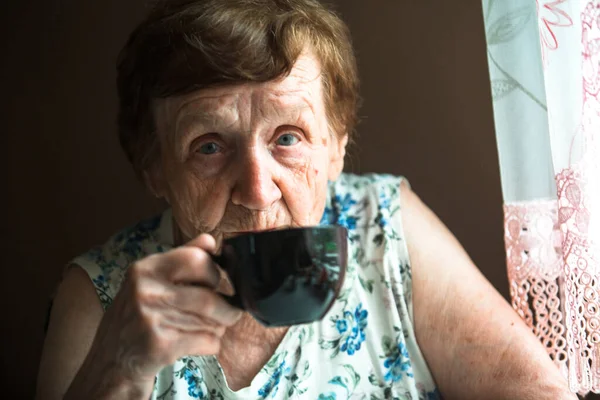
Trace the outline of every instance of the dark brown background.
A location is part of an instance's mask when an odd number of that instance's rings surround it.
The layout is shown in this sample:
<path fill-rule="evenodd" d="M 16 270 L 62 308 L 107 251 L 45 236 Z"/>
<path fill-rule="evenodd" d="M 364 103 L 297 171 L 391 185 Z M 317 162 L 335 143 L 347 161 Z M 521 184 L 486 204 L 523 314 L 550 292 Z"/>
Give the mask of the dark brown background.
<path fill-rule="evenodd" d="M 64 263 L 93 244 L 100 243 L 118 229 L 158 210 L 158 206 L 137 182 L 118 146 L 115 131 L 115 58 L 129 31 L 144 12 L 144 0 L 22 0 L 4 2 L 0 13 L 1 89 L 2 169 L 5 183 L 3 236 L 8 244 L 2 252 L 3 345 L 1 398 L 30 398 L 33 393 L 47 303 Z M 361 114 L 365 118 L 359 128 L 359 147 L 348 167 L 357 172 L 382 172 L 407 175 L 416 191 L 450 227 L 478 265 L 504 296 L 507 292 L 503 249 L 501 196 L 485 50 L 483 23 L 480 0 L 445 1 L 439 0 L 337 0 L 338 8 L 352 28 L 361 69 L 365 102 Z"/>

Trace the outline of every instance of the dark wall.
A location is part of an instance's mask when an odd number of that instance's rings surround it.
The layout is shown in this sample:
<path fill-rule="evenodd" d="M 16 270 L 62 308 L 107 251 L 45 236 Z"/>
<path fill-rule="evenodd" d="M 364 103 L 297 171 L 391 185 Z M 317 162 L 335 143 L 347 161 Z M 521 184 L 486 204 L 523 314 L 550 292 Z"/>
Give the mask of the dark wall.
<path fill-rule="evenodd" d="M 16 393 L 15 399 L 32 397 L 40 352 L 47 301 L 65 263 L 75 255 L 104 240 L 116 230 L 158 210 L 160 206 L 138 184 L 118 146 L 115 131 L 115 58 L 129 31 L 144 12 L 143 0 L 25 0 L 5 2 L 0 18 L 0 48 L 2 56 L 0 71 L 2 127 L 2 170 L 5 184 L 3 237 L 9 239 L 2 255 L 3 335 L 3 394 Z M 501 198 L 485 52 L 483 25 L 479 0 L 452 2 L 437 0 L 338 0 L 338 7 L 353 31 L 362 74 L 364 103 L 358 148 L 349 165 L 353 171 L 398 173 L 408 177 L 413 187 L 454 232 L 480 268 L 503 294 L 507 293 L 503 251 Z"/>

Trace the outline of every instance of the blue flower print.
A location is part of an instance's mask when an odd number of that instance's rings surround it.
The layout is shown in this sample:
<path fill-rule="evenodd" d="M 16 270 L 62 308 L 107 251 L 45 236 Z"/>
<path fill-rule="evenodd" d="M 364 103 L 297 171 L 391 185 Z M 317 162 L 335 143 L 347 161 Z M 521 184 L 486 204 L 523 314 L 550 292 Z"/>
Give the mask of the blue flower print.
<path fill-rule="evenodd" d="M 184 376 L 188 384 L 188 395 L 193 398 L 204 398 L 205 394 L 201 387 L 199 378 L 189 369 L 185 369 Z"/>
<path fill-rule="evenodd" d="M 265 399 L 270 396 L 270 397 L 274 397 L 277 392 L 280 381 L 284 373 L 291 371 L 289 367 L 286 368 L 286 363 L 284 359 L 275 369 L 273 373 L 267 382 L 258 392 L 261 399 Z"/>
<path fill-rule="evenodd" d="M 92 259 L 97 263 L 101 262 L 105 262 L 105 260 L 103 252 L 101 247 L 95 247 L 88 251 L 87 256 Z"/>
<path fill-rule="evenodd" d="M 325 207 L 320 223 L 320 225 L 327 225 L 331 223 L 332 222 L 333 210 L 329 207 Z"/>
<path fill-rule="evenodd" d="M 100 274 L 97 277 L 92 279 L 93 283 L 99 288 L 103 290 L 107 290 L 108 289 L 108 285 L 104 275 Z"/>
<path fill-rule="evenodd" d="M 340 341 L 341 345 L 340 350 L 347 353 L 349 355 L 354 355 L 361 347 L 361 343 L 364 342 L 366 337 L 365 330 L 367 323 L 368 311 L 362 309 L 362 303 L 357 306 L 353 314 L 351 311 L 345 311 L 342 318 L 337 319 L 335 322 L 336 327 L 341 336 Z"/>
<path fill-rule="evenodd" d="M 387 382 L 391 381 L 395 383 L 402 379 L 403 375 L 410 377 L 413 377 L 412 368 L 407 349 L 404 343 L 400 341 L 390 356 L 387 357 L 384 362 L 384 367 L 388 370 L 385 376 L 385 381 Z"/>
<path fill-rule="evenodd" d="M 134 234 L 134 236 L 126 240 L 123 246 L 123 252 L 133 259 L 136 259 L 140 257 L 142 250 L 141 241 L 144 238 Z"/>
<path fill-rule="evenodd" d="M 143 249 L 142 244 L 150 238 L 155 230 L 159 227 L 161 218 L 159 216 L 140 222 L 134 226 L 121 232 L 116 238 L 117 242 L 122 242 L 122 250 L 126 255 L 132 259 L 136 259 L 143 255 Z"/>
<path fill-rule="evenodd" d="M 433 391 L 429 391 L 425 389 L 425 385 L 422 383 L 418 383 L 417 382 L 416 387 L 418 391 L 418 400 L 439 400 L 441 399 L 441 395 L 438 389 L 434 387 Z"/>
<path fill-rule="evenodd" d="M 439 400 L 441 399 L 441 395 L 438 389 L 437 388 L 430 392 L 421 393 L 420 396 L 419 400 Z"/>
<path fill-rule="evenodd" d="M 389 209 L 391 202 L 390 197 L 388 196 L 384 193 L 380 193 L 379 198 L 379 203 L 378 207 L 381 209 Z"/>
<path fill-rule="evenodd" d="M 348 324 L 346 320 L 344 319 L 340 319 L 336 321 L 336 327 L 338 330 L 338 332 L 342 334 L 346 332 L 348 328 Z"/>
<path fill-rule="evenodd" d="M 339 195 L 336 195 L 334 199 L 338 206 L 341 212 L 341 213 L 345 213 L 349 210 L 351 206 L 357 204 L 356 200 L 353 199 L 349 193 L 347 193 L 343 198 Z"/>
<path fill-rule="evenodd" d="M 349 230 L 354 230 L 356 227 L 356 218 L 355 218 L 344 213 L 345 214 L 342 214 L 338 217 L 337 224 L 346 228 Z"/>
<path fill-rule="evenodd" d="M 389 222 L 388 218 L 384 216 L 384 215 L 380 210 L 374 221 L 377 225 L 378 225 L 383 229 L 387 226 Z"/>
<path fill-rule="evenodd" d="M 357 219 L 353 216 L 348 213 L 349 209 L 358 202 L 350 196 L 349 192 L 343 197 L 337 194 L 334 198 L 334 201 L 338 209 L 339 214 L 336 221 L 338 225 L 345 227 L 350 230 L 354 230 L 356 227 Z"/>
<path fill-rule="evenodd" d="M 108 293 L 110 289 L 110 284 L 103 273 L 98 275 L 94 278 L 92 278 L 92 282 L 93 282 L 102 305 L 105 310 L 112 304 L 112 297 Z"/>
<path fill-rule="evenodd" d="M 378 212 L 374 222 L 378 225 L 383 229 L 387 226 L 389 222 L 389 218 L 390 210 L 389 210 L 391 202 L 390 197 L 385 194 L 386 193 L 381 193 L 379 196 Z"/>
<path fill-rule="evenodd" d="M 336 393 L 332 392 L 329 392 L 327 393 L 323 393 L 319 394 L 318 400 L 337 400 Z"/>

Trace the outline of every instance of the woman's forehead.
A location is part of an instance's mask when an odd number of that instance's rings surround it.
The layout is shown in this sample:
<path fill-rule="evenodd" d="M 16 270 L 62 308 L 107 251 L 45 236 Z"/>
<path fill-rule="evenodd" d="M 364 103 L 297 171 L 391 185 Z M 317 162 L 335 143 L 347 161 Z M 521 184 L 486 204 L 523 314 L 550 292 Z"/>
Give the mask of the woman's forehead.
<path fill-rule="evenodd" d="M 258 104 L 265 112 L 272 111 L 279 112 L 287 110 L 292 111 L 308 108 L 315 114 L 323 108 L 323 101 L 321 75 L 321 69 L 317 59 L 310 54 L 303 54 L 298 58 L 289 75 L 279 79 L 262 83 L 250 83 L 204 89 L 181 96 L 158 100 L 155 103 L 156 116 L 160 119 L 164 118 L 173 121 L 189 115 L 224 112 L 240 106 L 240 99 L 252 99 L 254 108 Z"/>

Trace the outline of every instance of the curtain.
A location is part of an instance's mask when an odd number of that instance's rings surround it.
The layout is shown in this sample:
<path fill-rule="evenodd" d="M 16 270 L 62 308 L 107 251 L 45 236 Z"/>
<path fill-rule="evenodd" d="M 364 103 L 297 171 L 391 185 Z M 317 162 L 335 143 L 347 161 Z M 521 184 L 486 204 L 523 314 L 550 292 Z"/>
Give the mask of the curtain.
<path fill-rule="evenodd" d="M 549 355 L 567 378 L 572 391 L 581 393 L 600 392 L 600 233 L 600 115 L 600 0 L 482 0 L 487 44 L 487 50 L 504 205 L 504 225 L 507 267 L 512 305 L 545 346 Z"/>

